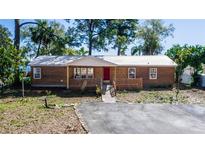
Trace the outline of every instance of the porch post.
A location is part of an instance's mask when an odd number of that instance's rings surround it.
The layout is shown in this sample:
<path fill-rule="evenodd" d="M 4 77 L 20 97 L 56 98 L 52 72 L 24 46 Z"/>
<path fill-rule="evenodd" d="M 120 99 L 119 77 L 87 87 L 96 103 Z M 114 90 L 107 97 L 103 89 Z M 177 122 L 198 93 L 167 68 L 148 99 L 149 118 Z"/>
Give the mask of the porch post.
<path fill-rule="evenodd" d="M 117 86 L 116 75 L 116 65 L 115 68 L 115 86 L 114 84 L 115 88 L 114 86 L 115 90 L 115 97 L 116 95 Z"/>
<path fill-rule="evenodd" d="M 69 89 L 69 66 L 67 66 L 67 89 Z"/>
<path fill-rule="evenodd" d="M 116 65 L 115 67 L 115 83 L 116 81 Z"/>

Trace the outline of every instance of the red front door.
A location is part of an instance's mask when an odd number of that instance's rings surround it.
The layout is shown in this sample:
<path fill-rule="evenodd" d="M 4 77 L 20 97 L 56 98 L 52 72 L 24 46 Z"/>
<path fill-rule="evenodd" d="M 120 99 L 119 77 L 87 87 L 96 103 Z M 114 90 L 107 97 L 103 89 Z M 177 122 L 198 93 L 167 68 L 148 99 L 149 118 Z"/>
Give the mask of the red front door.
<path fill-rule="evenodd" d="M 110 80 L 110 68 L 108 67 L 104 67 L 104 72 L 103 70 L 104 74 L 103 80 Z"/>

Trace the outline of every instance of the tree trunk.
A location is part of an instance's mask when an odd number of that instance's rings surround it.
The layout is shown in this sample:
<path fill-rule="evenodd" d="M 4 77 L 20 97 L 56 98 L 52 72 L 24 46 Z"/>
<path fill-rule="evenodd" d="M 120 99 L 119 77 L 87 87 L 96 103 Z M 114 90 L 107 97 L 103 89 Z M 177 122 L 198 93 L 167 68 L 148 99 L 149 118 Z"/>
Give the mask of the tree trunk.
<path fill-rule="evenodd" d="M 89 41 L 89 55 L 92 55 L 92 41 Z"/>
<path fill-rule="evenodd" d="M 117 55 L 120 56 L 120 48 L 118 48 Z"/>
<path fill-rule="evenodd" d="M 117 55 L 120 56 L 121 54 L 121 46 L 119 44 L 117 50 Z"/>
<path fill-rule="evenodd" d="M 21 49 L 20 48 L 20 27 L 21 27 L 28 24 L 38 24 L 35 22 L 25 22 L 21 24 L 20 25 L 20 20 L 19 19 L 15 19 L 14 21 L 15 23 L 15 32 L 14 45 L 17 50 Z"/>
<path fill-rule="evenodd" d="M 14 20 L 15 24 L 15 34 L 14 43 L 14 47 L 17 49 L 15 50 L 19 50 L 20 46 L 20 20 L 18 19 L 16 19 Z M 20 80 L 19 75 L 20 77 L 20 71 L 18 67 L 13 71 L 15 71 L 14 80 L 14 86 L 19 86 L 20 84 Z M 20 61 L 16 60 L 16 64 L 18 64 L 18 62 Z"/>
<path fill-rule="evenodd" d="M 1 95 L 0 96 L 3 96 L 4 90 L 4 85 L 2 85 L 1 90 Z"/>
<path fill-rule="evenodd" d="M 93 33 L 92 35 L 93 31 L 92 27 L 93 29 L 92 25 L 93 27 L 93 23 L 92 19 L 89 19 L 88 25 L 89 27 L 89 37 L 88 35 L 89 39 L 89 46 L 88 44 L 89 48 L 88 46 L 89 50 L 89 55 L 92 55 L 92 46 L 93 45 L 92 38 Z"/>
<path fill-rule="evenodd" d="M 150 48 L 149 55 L 152 55 L 152 50 Z"/>
<path fill-rule="evenodd" d="M 41 45 L 41 41 L 40 39 L 39 45 L 37 51 L 36 57 L 40 56 L 39 55 L 39 53 Z"/>
<path fill-rule="evenodd" d="M 19 50 L 20 46 L 20 20 L 19 19 L 15 19 L 15 34 L 14 45 L 17 50 Z"/>

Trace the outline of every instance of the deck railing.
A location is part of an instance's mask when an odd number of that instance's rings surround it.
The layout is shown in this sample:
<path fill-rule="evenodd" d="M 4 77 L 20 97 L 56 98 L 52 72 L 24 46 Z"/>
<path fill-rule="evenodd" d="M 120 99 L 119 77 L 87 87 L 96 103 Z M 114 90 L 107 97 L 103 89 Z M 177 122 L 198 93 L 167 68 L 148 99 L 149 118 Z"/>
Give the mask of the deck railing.
<path fill-rule="evenodd" d="M 124 87 L 125 88 L 130 88 L 128 87 L 133 88 L 143 88 L 143 80 L 142 78 L 130 79 L 121 78 L 117 78 L 117 79 L 112 81 L 111 83 L 113 86 L 113 87 L 115 90 L 119 88 L 119 89 Z M 85 81 L 86 80 L 86 88 L 87 87 L 96 87 L 97 84 L 102 90 L 103 85 L 103 81 L 102 78 L 95 78 L 93 79 L 74 79 L 70 79 L 70 87 L 73 88 L 79 88 L 83 85 L 83 81 L 84 83 Z"/>
<path fill-rule="evenodd" d="M 96 85 L 102 86 L 101 85 L 101 79 L 76 79 L 70 79 L 70 83 L 69 81 L 70 85 L 70 87 L 73 88 L 78 88 L 82 86 L 83 82 L 85 82 L 85 80 L 86 80 L 87 84 L 86 83 L 86 87 L 96 87 Z"/>
<path fill-rule="evenodd" d="M 125 87 L 138 88 L 143 88 L 143 79 L 141 78 L 130 79 L 120 78 L 116 78 L 118 79 L 114 82 L 116 82 L 116 86 L 117 88 L 121 87 Z"/>

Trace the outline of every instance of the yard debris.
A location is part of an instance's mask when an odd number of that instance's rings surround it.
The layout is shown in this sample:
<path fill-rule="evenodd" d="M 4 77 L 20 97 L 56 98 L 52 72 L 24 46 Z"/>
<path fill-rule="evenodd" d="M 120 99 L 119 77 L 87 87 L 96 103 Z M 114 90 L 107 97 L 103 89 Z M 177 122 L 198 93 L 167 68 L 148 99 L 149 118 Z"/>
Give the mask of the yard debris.
<path fill-rule="evenodd" d="M 193 93 L 194 92 L 200 91 L 197 89 L 192 89 Z"/>
<path fill-rule="evenodd" d="M 57 109 L 69 107 L 74 107 L 75 104 L 51 104 L 49 103 L 48 105 L 48 97 L 44 97 L 40 99 L 40 100 L 44 102 L 44 104 L 45 108 L 49 109 L 53 109 L 56 108 Z"/>
<path fill-rule="evenodd" d="M 188 104 L 194 104 L 205 103 L 205 91 L 198 89 L 185 89 L 179 90 L 176 97 L 176 90 L 174 89 L 154 89 L 152 90 L 141 90 L 140 92 L 136 91 L 129 91 L 123 92 L 125 91 L 118 91 L 118 93 L 117 97 L 118 101 L 123 102 L 142 103 L 160 103 L 177 104 L 181 103 Z M 196 91 L 194 92 L 194 94 L 192 90 Z"/>

